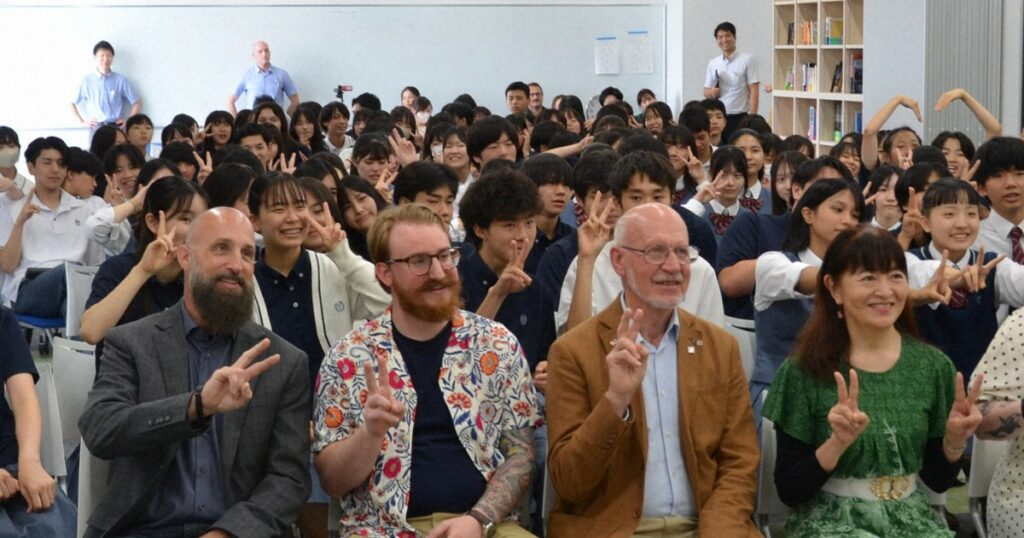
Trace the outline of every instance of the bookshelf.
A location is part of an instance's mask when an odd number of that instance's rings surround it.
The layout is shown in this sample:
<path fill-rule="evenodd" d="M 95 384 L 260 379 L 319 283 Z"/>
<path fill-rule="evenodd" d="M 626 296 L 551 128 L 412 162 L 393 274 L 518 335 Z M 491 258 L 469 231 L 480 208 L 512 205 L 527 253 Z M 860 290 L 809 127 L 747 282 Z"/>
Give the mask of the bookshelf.
<path fill-rule="evenodd" d="M 844 133 L 863 129 L 863 26 L 864 0 L 774 0 L 774 41 L 772 79 L 773 90 L 771 120 L 773 131 L 781 137 L 796 134 L 807 136 L 815 144 L 818 155 L 826 154 Z"/>

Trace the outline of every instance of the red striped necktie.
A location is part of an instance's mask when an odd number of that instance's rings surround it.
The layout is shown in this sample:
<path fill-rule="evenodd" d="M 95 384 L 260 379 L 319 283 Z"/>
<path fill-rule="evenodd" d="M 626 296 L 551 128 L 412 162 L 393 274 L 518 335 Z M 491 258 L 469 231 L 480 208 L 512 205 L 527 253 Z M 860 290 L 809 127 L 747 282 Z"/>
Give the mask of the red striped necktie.
<path fill-rule="evenodd" d="M 1012 249 L 1012 257 L 1013 261 L 1019 264 L 1024 264 L 1024 246 L 1021 245 L 1021 239 L 1024 232 L 1020 227 L 1014 226 L 1009 233 Z"/>

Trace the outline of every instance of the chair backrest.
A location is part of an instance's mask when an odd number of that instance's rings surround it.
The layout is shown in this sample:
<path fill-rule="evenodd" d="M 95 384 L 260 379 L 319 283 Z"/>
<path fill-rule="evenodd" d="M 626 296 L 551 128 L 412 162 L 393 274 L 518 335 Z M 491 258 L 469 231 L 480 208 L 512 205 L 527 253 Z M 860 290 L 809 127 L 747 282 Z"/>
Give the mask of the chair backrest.
<path fill-rule="evenodd" d="M 554 504 L 557 496 L 553 486 L 547 466 L 545 464 L 543 473 L 544 487 L 542 502 L 542 518 L 545 525 L 545 529 L 549 521 L 549 515 Z"/>
<path fill-rule="evenodd" d="M 88 394 L 91 389 L 95 375 L 94 345 L 58 337 L 53 339 L 53 376 L 61 418 L 62 436 L 65 443 L 73 445 L 78 442 L 81 435 L 78 426 L 78 420 L 84 409 Z"/>
<path fill-rule="evenodd" d="M 98 270 L 98 266 L 86 266 L 65 262 L 65 272 L 67 296 L 65 320 L 66 324 L 65 335 L 70 338 L 79 335 L 80 331 L 81 316 L 85 309 L 85 305 L 91 292 L 92 282 Z"/>
<path fill-rule="evenodd" d="M 335 497 L 331 497 L 328 508 L 327 525 L 328 535 L 332 537 L 337 537 L 340 530 L 339 526 L 342 513 L 339 500 Z"/>
<path fill-rule="evenodd" d="M 60 479 L 67 476 L 66 461 L 61 430 L 61 421 L 52 368 L 49 363 L 38 363 L 36 367 L 39 374 L 39 378 L 35 386 L 42 419 L 42 430 L 40 452 L 41 464 L 50 474 Z"/>
<path fill-rule="evenodd" d="M 776 460 L 776 434 L 773 422 L 766 418 L 762 418 L 761 439 L 761 455 L 758 476 L 756 516 L 757 524 L 760 529 L 767 534 L 767 528 L 773 519 L 782 520 L 791 510 L 779 497 L 774 481 L 774 471 Z"/>
<path fill-rule="evenodd" d="M 989 487 L 995 470 L 1000 461 L 1004 459 L 1010 446 L 1015 441 L 990 441 L 974 438 L 970 472 L 968 480 L 968 494 L 970 498 L 975 499 L 987 497 Z"/>
<path fill-rule="evenodd" d="M 740 318 L 736 318 L 725 316 L 725 329 L 737 339 L 740 351 L 742 364 L 748 381 L 753 370 L 756 353 L 756 340 L 755 325 L 753 320 L 747 320 Z"/>
<path fill-rule="evenodd" d="M 99 504 L 108 487 L 109 462 L 93 456 L 82 439 L 81 441 L 79 468 L 78 501 L 78 510 L 77 514 L 78 520 L 78 538 L 83 537 L 88 527 L 87 523 L 89 518 Z"/>

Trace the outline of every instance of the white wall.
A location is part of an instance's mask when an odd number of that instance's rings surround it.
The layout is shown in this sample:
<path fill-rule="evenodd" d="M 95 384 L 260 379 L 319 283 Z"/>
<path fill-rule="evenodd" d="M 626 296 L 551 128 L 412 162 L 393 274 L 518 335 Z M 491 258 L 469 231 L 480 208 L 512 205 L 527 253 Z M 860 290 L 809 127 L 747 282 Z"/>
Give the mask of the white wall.
<path fill-rule="evenodd" d="M 498 1 L 487 4 L 469 0 L 407 0 L 400 2 L 329 2 L 325 0 L 237 0 L 201 1 L 150 0 L 126 6 L 100 0 L 99 5 L 38 3 L 0 6 L 5 52 L 0 59 L 0 73 L 17 73 L 17 83 L 1 85 L 0 124 L 12 125 L 27 141 L 42 133 L 62 135 L 70 144 L 86 144 L 86 130 L 75 124 L 69 108 L 82 76 L 95 66 L 90 51 L 97 40 L 108 39 L 117 49 L 114 69 L 127 76 L 159 129 L 177 112 L 187 112 L 201 121 L 210 110 L 224 109 L 226 98 L 250 64 L 250 44 L 259 37 L 270 42 L 274 64 L 289 70 L 303 100 L 333 100 L 332 88 L 339 83 L 352 84 L 356 94 L 369 90 L 380 96 L 386 109 L 396 105 L 402 86 L 414 84 L 439 107 L 464 91 L 495 112 L 504 112 L 504 87 L 513 80 L 540 81 L 548 99 L 561 92 L 579 95 L 585 102 L 608 84 L 620 88 L 631 101 L 641 87 L 650 87 L 660 95 L 666 94 L 666 10 L 672 0 L 560 0 L 555 5 L 539 0 Z M 652 38 L 655 70 L 653 74 L 594 75 L 594 37 L 605 35 L 623 36 L 634 29 L 648 30 Z"/>
<path fill-rule="evenodd" d="M 927 115 L 930 109 L 924 101 L 925 93 L 925 0 L 864 0 L 864 91 L 863 120 L 865 125 L 884 103 L 897 94 L 905 94 L 919 101 L 923 114 Z M 886 124 L 891 127 L 906 125 L 912 127 L 919 133 L 923 132 L 922 126 L 908 109 L 900 107 Z"/>
<path fill-rule="evenodd" d="M 1003 42 L 1002 67 L 1003 67 L 1001 119 L 1004 134 L 1011 135 L 1020 134 L 1022 127 L 1022 88 L 1024 84 L 1022 73 L 1024 66 L 1024 37 L 1020 31 L 1024 26 L 1024 0 L 1004 0 L 1003 9 Z"/>
<path fill-rule="evenodd" d="M 719 22 L 730 21 L 737 27 L 737 50 L 753 55 L 758 65 L 759 74 L 762 79 L 762 92 L 760 96 L 760 113 L 768 118 L 770 110 L 770 94 L 764 93 L 764 84 L 771 82 L 773 54 L 772 29 L 773 12 L 771 0 L 683 0 L 683 79 L 682 90 L 677 102 L 670 103 L 676 111 L 681 110 L 682 105 L 689 100 L 704 98 L 702 93 L 708 61 L 720 53 L 712 32 Z"/>

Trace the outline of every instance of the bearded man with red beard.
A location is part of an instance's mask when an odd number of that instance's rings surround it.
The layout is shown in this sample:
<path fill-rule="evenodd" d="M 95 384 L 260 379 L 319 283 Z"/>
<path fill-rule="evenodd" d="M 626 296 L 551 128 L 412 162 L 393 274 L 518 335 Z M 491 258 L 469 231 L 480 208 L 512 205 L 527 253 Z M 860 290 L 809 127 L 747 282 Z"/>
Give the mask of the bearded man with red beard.
<path fill-rule="evenodd" d="M 314 452 L 322 486 L 341 502 L 340 534 L 379 537 L 414 537 L 416 533 L 453 536 L 533 536 L 517 525 L 516 506 L 526 491 L 535 461 L 533 433 L 540 420 L 530 369 L 516 337 L 503 325 L 460 309 L 459 250 L 452 248 L 444 221 L 423 205 L 409 204 L 381 213 L 368 234 L 369 249 L 379 283 L 392 293 L 392 303 L 382 316 L 364 322 L 338 343 L 321 366 L 317 387 Z"/>

